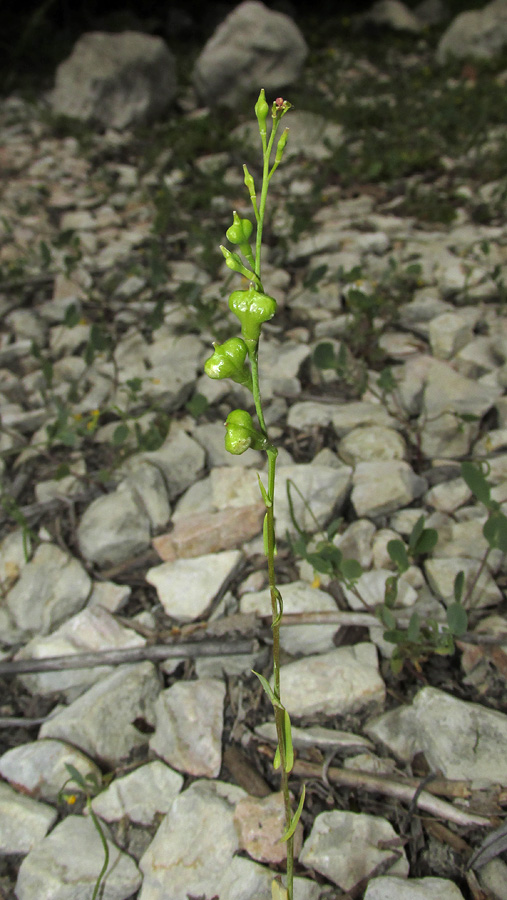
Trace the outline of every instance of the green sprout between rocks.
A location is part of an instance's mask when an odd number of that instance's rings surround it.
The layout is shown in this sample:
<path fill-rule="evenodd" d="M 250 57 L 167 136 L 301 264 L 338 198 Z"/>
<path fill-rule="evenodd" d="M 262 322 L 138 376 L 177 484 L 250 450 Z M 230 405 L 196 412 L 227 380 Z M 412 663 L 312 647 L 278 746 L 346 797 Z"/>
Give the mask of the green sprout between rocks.
<path fill-rule="evenodd" d="M 227 450 L 236 456 L 250 448 L 266 452 L 268 462 L 267 488 L 259 477 L 259 486 L 266 509 L 263 531 L 272 609 L 273 675 L 270 683 L 263 675 L 256 673 L 273 706 L 278 743 L 274 761 L 275 769 L 281 768 L 281 785 L 284 802 L 286 827 L 282 839 L 287 844 L 286 887 L 273 880 L 272 891 L 274 900 L 293 900 L 294 836 L 304 802 L 304 786 L 297 810 L 293 815 L 288 780 L 293 764 L 293 751 L 289 716 L 281 701 L 280 680 L 280 624 L 283 612 L 282 596 L 276 585 L 274 559 L 276 550 L 274 504 L 277 449 L 270 441 L 266 427 L 259 383 L 258 348 L 263 324 L 272 319 L 276 312 L 276 300 L 264 292 L 261 271 L 261 245 L 269 183 L 282 158 L 288 135 L 288 128 L 276 139 L 281 119 L 291 107 L 290 102 L 278 97 L 271 106 L 272 125 L 268 136 L 268 120 L 271 110 L 261 89 L 255 108 L 263 154 L 262 187 L 259 195 L 251 174 L 244 165 L 244 180 L 253 209 L 255 224 L 255 248 L 250 242 L 254 229 L 253 223 L 234 212 L 232 224 L 225 235 L 236 251 L 221 247 L 227 267 L 249 280 L 248 288 L 232 291 L 228 305 L 241 324 L 241 337 L 231 338 L 221 345 L 215 344 L 213 355 L 205 362 L 205 372 L 213 379 L 229 378 L 252 391 L 257 421 L 257 426 L 248 411 L 240 409 L 232 410 L 227 417 L 225 444 Z M 274 163 L 270 161 L 276 144 Z"/>

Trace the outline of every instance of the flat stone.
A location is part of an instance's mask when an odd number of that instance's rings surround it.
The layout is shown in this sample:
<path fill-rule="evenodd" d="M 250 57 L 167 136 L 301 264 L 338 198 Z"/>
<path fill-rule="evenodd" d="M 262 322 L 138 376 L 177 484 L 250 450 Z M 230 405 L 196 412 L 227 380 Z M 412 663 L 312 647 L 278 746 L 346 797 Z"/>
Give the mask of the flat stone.
<path fill-rule="evenodd" d="M 128 477 L 121 482 L 117 490 L 130 492 L 139 502 L 149 520 L 152 529 L 159 529 L 167 525 L 171 512 L 165 481 L 163 476 L 158 467 L 145 461 L 141 460 Z"/>
<path fill-rule="evenodd" d="M 164 477 L 169 497 L 171 501 L 197 480 L 205 465 L 205 450 L 185 432 L 181 431 L 174 435 L 170 433 L 165 442 L 159 450 L 141 454 L 139 458 L 158 466 Z M 196 352 L 194 347 L 191 352 Z"/>
<path fill-rule="evenodd" d="M 341 715 L 359 710 L 371 704 L 381 704 L 385 697 L 385 685 L 378 671 L 377 653 L 373 644 L 361 643 L 353 646 L 341 647 L 327 653 L 309 657 L 284 665 L 281 672 L 282 690 L 282 700 L 290 715 L 298 718 L 303 716 L 320 714 L 328 716 Z"/>
<path fill-rule="evenodd" d="M 241 550 L 231 550 L 218 553 L 208 554 L 190 559 L 180 559 L 151 568 L 146 574 L 146 580 L 156 588 L 159 599 L 168 615 L 181 621 L 188 622 L 199 618 L 207 609 L 226 581 L 232 574 L 242 558 Z"/>
<path fill-rule="evenodd" d="M 223 708 L 225 696 L 225 686 L 223 682 L 215 679 L 200 679 L 196 681 L 178 682 L 160 694 L 155 704 L 156 730 L 150 740 L 150 748 L 176 769 L 195 776 L 217 777 L 221 767 L 221 747 L 223 723 Z"/>
<path fill-rule="evenodd" d="M 16 895 L 19 900 L 40 900 L 51 897 L 51 900 L 73 900 L 90 896 L 104 861 L 104 851 L 100 837 L 90 817 L 68 816 L 56 826 L 50 835 L 36 845 L 21 864 L 16 885 Z M 110 856 L 108 868 L 103 882 L 104 896 L 111 900 L 128 900 L 140 886 L 142 879 L 134 860 L 114 846 L 106 832 L 106 837 Z"/>
<path fill-rule="evenodd" d="M 370 815 L 334 810 L 319 814 L 315 819 L 311 832 L 304 844 L 300 857 L 300 862 L 316 870 L 339 886 L 343 891 L 347 891 L 364 879 L 379 865 L 393 855 L 392 848 L 378 849 L 379 841 L 393 841 L 397 836 L 392 826 L 386 819 Z M 408 875 L 409 867 L 405 852 L 402 848 L 398 848 L 401 855 L 388 870 L 403 878 Z M 336 852 L 336 847 L 340 847 L 340 853 Z"/>
<path fill-rule="evenodd" d="M 493 784 L 507 785 L 507 758 L 504 751 L 507 739 L 507 715 L 474 703 L 462 701 L 443 691 L 430 687 L 425 687 L 418 692 L 410 706 L 403 706 L 371 720 L 365 729 L 369 736 L 384 743 L 398 757 L 408 763 L 417 752 L 423 752 L 432 771 L 441 770 L 446 778 L 473 781 L 475 787 L 489 787 Z"/>
<path fill-rule="evenodd" d="M 18 854 L 26 854 L 42 840 L 57 818 L 57 811 L 50 806 L 18 793 L 10 786 L 0 782 L 0 851 L 1 855 Z"/>
<path fill-rule="evenodd" d="M 160 535 L 153 539 L 152 544 L 164 563 L 183 558 L 191 558 L 237 547 L 260 533 L 265 512 L 265 504 L 261 501 L 256 504 L 234 508 L 230 507 L 217 512 L 203 513 L 179 518 L 172 531 L 164 535 Z"/>
<path fill-rule="evenodd" d="M 95 32 L 84 33 L 77 41 L 70 56 L 57 67 L 55 88 L 51 96 L 52 110 L 58 115 L 67 115 L 89 122 L 98 122 L 106 127 L 122 129 L 157 116 L 167 108 L 176 90 L 175 67 L 174 58 L 164 41 L 160 37 L 129 31 L 124 31 L 118 34 Z"/>
<path fill-rule="evenodd" d="M 107 822 L 119 821 L 125 816 L 132 822 L 147 826 L 153 824 L 156 815 L 168 813 L 174 799 L 183 786 L 183 777 L 158 759 L 138 768 L 124 776 L 115 778 L 108 788 L 96 796 L 92 801 L 92 807 L 95 813 Z"/>
<path fill-rule="evenodd" d="M 355 593 L 344 585 L 341 586 L 349 606 L 353 610 L 366 611 L 365 603 L 372 607 L 376 607 L 384 603 L 386 580 L 394 574 L 391 570 L 381 569 L 373 569 L 362 574 L 355 584 L 358 592 L 365 602 L 364 604 Z M 417 601 L 417 593 L 404 576 L 401 576 L 398 583 L 398 591 L 396 603 L 396 607 L 410 607 Z"/>
<path fill-rule="evenodd" d="M 288 653 L 294 655 L 303 654 L 308 655 L 326 652 L 334 648 L 333 638 L 338 625 L 283 625 L 280 631 L 280 646 Z M 327 612 L 336 611 L 337 607 L 333 598 L 326 592 L 313 587 L 302 581 L 281 585 L 281 592 L 283 600 L 284 613 Z M 240 612 L 246 614 L 254 613 L 261 616 L 271 616 L 271 606 L 270 591 L 267 589 L 259 592 L 245 593 L 240 600 Z"/>
<path fill-rule="evenodd" d="M 85 511 L 78 526 L 77 534 L 80 550 L 86 559 L 101 566 L 118 564 L 140 554 L 148 548 L 150 543 L 150 520 L 136 492 L 125 490 L 118 490 L 108 495 L 99 497 L 90 504 Z"/>
<path fill-rule="evenodd" d="M 398 877 L 387 875 L 370 880 L 363 900 L 464 900 L 463 895 L 457 886 L 447 879 L 432 877 L 408 879 L 404 881 Z"/>
<path fill-rule="evenodd" d="M 143 646 L 147 641 L 132 629 L 120 625 L 112 615 L 100 607 L 93 609 L 85 609 L 69 619 L 51 634 L 45 637 L 34 637 L 16 654 L 15 659 L 44 659 L 48 657 L 69 656 L 81 653 Z M 26 688 L 33 694 L 47 695 L 56 692 L 63 692 L 68 700 L 72 700 L 93 684 L 113 671 L 112 666 L 97 666 L 91 668 L 22 674 L 18 676 Z"/>
<path fill-rule="evenodd" d="M 283 793 L 279 792 L 270 794 L 265 797 L 246 797 L 237 803 L 234 814 L 234 822 L 239 834 L 239 843 L 240 849 L 247 852 L 249 856 L 257 861 L 275 865 L 285 862 L 287 854 L 286 843 L 281 840 L 286 827 Z M 294 836 L 294 853 L 296 860 L 302 847 L 303 827 L 299 821 Z"/>
<path fill-rule="evenodd" d="M 90 578 L 79 561 L 66 554 L 56 545 L 43 543 L 37 549 L 32 560 L 24 566 L 18 580 L 8 593 L 5 602 L 9 613 L 16 626 L 25 638 L 35 634 L 48 634 L 55 626 L 80 610 L 84 605 L 91 591 L 92 583 Z"/>
<path fill-rule="evenodd" d="M 471 341 L 473 333 L 473 326 L 468 317 L 455 313 L 444 313 L 431 321 L 429 327 L 429 336 L 432 353 L 436 358 L 444 360 L 451 358 L 462 348 Z"/>
<path fill-rule="evenodd" d="M 286 14 L 269 9 L 256 0 L 247 0 L 240 4 L 223 20 L 204 47 L 195 64 L 193 75 L 193 81 L 200 98 L 210 105 L 224 104 L 233 107 L 244 94 L 251 91 L 261 83 L 267 91 L 278 89 L 280 85 L 292 84 L 299 76 L 307 51 L 306 43 L 294 21 Z"/>
<path fill-rule="evenodd" d="M 74 766 L 86 780 L 87 775 L 92 775 L 100 785 L 102 776 L 99 767 L 84 754 L 70 745 L 57 740 L 41 739 L 36 741 L 20 745 L 9 750 L 0 757 L 0 776 L 35 799 L 40 799 L 54 803 L 58 801 L 58 796 L 69 776 L 66 764 Z M 72 789 L 78 790 L 75 784 Z"/>
<path fill-rule="evenodd" d="M 471 499 L 472 493 L 470 489 L 461 477 L 443 482 L 430 489 L 426 494 L 424 498 L 425 503 L 439 511 L 445 513 L 453 513 Z"/>
<path fill-rule="evenodd" d="M 397 459 L 404 459 L 407 453 L 406 443 L 401 435 L 395 430 L 381 426 L 364 426 L 351 430 L 338 444 L 338 456 L 347 464 L 353 466 L 360 462 L 383 461 Z"/>
<path fill-rule="evenodd" d="M 294 516 L 300 528 L 313 534 L 316 529 L 315 519 L 322 528 L 335 515 L 339 514 L 347 498 L 351 480 L 351 470 L 348 466 L 336 467 L 311 464 L 295 464 L 278 466 L 275 490 L 276 527 L 278 535 L 284 535 L 287 531 L 294 536 L 296 530 L 292 520 L 287 493 L 287 485 L 289 481 L 294 485 L 291 494 Z"/>
<path fill-rule="evenodd" d="M 132 665 L 119 666 L 113 673 L 94 685 L 70 705 L 45 722 L 40 729 L 39 737 L 54 738 L 69 742 L 90 756 L 114 767 L 127 758 L 135 748 L 146 746 L 150 737 L 135 726 L 136 720 L 144 720 L 152 725 L 154 721 L 154 704 L 161 688 L 156 669 L 150 661 Z"/>
<path fill-rule="evenodd" d="M 369 568 L 372 562 L 372 551 L 373 539 L 376 531 L 375 526 L 369 519 L 358 519 L 350 524 L 341 535 L 336 535 L 333 542 L 341 551 L 345 559 L 356 559 L 364 569 Z"/>
<path fill-rule="evenodd" d="M 454 581 L 460 571 L 465 572 L 465 595 L 472 584 L 478 571 L 479 564 L 477 560 L 462 557 L 429 558 L 424 563 L 424 567 L 431 590 L 448 605 L 454 601 Z M 479 577 L 471 599 L 471 608 L 480 608 L 499 604 L 502 600 L 502 593 L 486 567 Z"/>
<path fill-rule="evenodd" d="M 351 499 L 356 513 L 359 517 L 369 517 L 373 518 L 393 512 L 410 504 L 427 489 L 427 483 L 425 479 L 415 474 L 408 463 L 402 460 L 391 460 L 379 462 L 362 462 L 357 464 L 353 477 L 353 487 Z"/>
<path fill-rule="evenodd" d="M 436 56 L 438 62 L 443 63 L 450 57 L 463 58 L 491 59 L 498 55 L 507 42 L 507 18 L 504 0 L 494 0 L 480 9 L 467 11 L 456 16 L 442 36 L 438 45 Z"/>
<path fill-rule="evenodd" d="M 262 899 L 270 897 L 271 873 L 259 865 L 238 857 L 239 841 L 233 818 L 236 802 L 246 795 L 241 789 L 218 782 L 203 783 L 199 781 L 177 796 L 158 830 L 154 839 L 140 861 L 140 868 L 144 876 L 139 900 L 180 900 L 188 894 L 195 896 L 208 895 L 210 890 L 219 894 L 221 900 L 231 900 L 239 896 L 240 900 L 247 900 L 258 893 Z"/>

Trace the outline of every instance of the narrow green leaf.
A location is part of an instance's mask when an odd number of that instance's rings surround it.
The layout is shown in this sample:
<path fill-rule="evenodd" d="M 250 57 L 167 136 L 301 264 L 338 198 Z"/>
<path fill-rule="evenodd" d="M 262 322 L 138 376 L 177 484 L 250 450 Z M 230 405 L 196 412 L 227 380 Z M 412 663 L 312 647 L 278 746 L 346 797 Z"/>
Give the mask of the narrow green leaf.
<path fill-rule="evenodd" d="M 390 557 L 397 567 L 400 574 L 404 573 L 408 569 L 410 564 L 404 543 L 400 540 L 390 540 L 387 545 L 387 549 Z"/>
<path fill-rule="evenodd" d="M 258 482 L 260 491 L 264 502 L 266 507 L 269 508 L 272 506 L 272 502 L 269 498 L 266 490 L 264 486 L 260 477 L 259 473 L 257 473 Z"/>
<path fill-rule="evenodd" d="M 464 571 L 460 571 L 456 576 L 454 582 L 454 598 L 457 603 L 461 603 L 462 598 L 465 585 L 465 575 Z"/>
<path fill-rule="evenodd" d="M 305 785 L 303 785 L 302 791 L 297 810 L 292 818 L 291 823 L 282 836 L 281 841 L 284 842 L 291 838 L 295 831 L 300 818 L 304 803 L 305 795 Z"/>
<path fill-rule="evenodd" d="M 264 553 L 267 558 L 269 556 L 269 552 L 268 529 L 268 517 L 266 512 L 263 519 L 263 541 Z"/>
<path fill-rule="evenodd" d="M 285 708 L 283 719 L 283 734 L 284 746 L 285 766 L 285 770 L 288 774 L 292 770 L 294 763 L 294 756 L 292 740 L 290 716 Z"/>
<path fill-rule="evenodd" d="M 328 524 L 326 532 L 327 534 L 328 540 L 332 540 L 338 532 L 343 522 L 343 518 L 339 517 L 334 519 Z"/>
<path fill-rule="evenodd" d="M 458 601 L 449 605 L 446 612 L 448 625 L 452 635 L 459 637 L 466 632 L 468 625 L 468 617 L 465 609 Z"/>
<path fill-rule="evenodd" d="M 385 586 L 384 597 L 384 602 L 387 607 L 392 608 L 396 601 L 398 590 L 398 576 L 389 576 L 386 580 Z"/>
<path fill-rule="evenodd" d="M 276 615 L 273 619 L 271 627 L 274 628 L 278 625 L 283 615 L 283 602 L 282 597 L 278 589 L 274 587 L 274 592 L 277 609 Z"/>
<path fill-rule="evenodd" d="M 342 576 L 346 581 L 351 582 L 358 580 L 363 573 L 362 567 L 358 560 L 354 559 L 342 559 L 340 566 L 340 572 Z"/>
<path fill-rule="evenodd" d="M 414 549 L 424 529 L 425 518 L 422 514 L 416 522 L 412 529 L 411 533 L 409 537 L 409 552 L 412 556 L 414 553 Z"/>
<path fill-rule="evenodd" d="M 115 429 L 112 436 L 112 442 L 113 446 L 119 446 L 125 442 L 128 437 L 130 433 L 130 428 L 124 423 L 120 423 Z"/>
<path fill-rule="evenodd" d="M 390 660 L 390 664 L 392 672 L 396 675 L 400 674 L 403 668 L 404 662 L 403 657 L 396 657 L 393 655 Z"/>
<path fill-rule="evenodd" d="M 336 368 L 336 360 L 333 345 L 329 342 L 324 342 L 319 344 L 318 344 L 313 353 L 313 361 L 315 366 L 321 370 L 332 369 Z"/>
<path fill-rule="evenodd" d="M 430 553 L 434 548 L 438 541 L 438 532 L 434 529 L 431 528 L 423 530 L 413 549 L 412 554 L 415 557 Z"/>
<path fill-rule="evenodd" d="M 81 773 L 77 770 L 75 766 L 67 762 L 65 765 L 70 777 L 82 790 L 86 792 L 88 788 L 87 787 L 85 780 Z"/>
<path fill-rule="evenodd" d="M 391 630 L 396 628 L 396 619 L 391 610 L 384 606 L 381 606 L 378 613 L 382 623 L 386 628 Z"/>
<path fill-rule="evenodd" d="M 264 690 L 268 696 L 273 706 L 281 709 L 285 709 L 284 708 L 280 701 L 276 697 L 269 683 L 265 677 L 261 674 L 252 669 L 253 674 L 255 674 L 259 680 Z"/>
<path fill-rule="evenodd" d="M 280 749 L 278 745 L 277 745 L 274 758 L 273 761 L 273 766 L 276 771 L 280 766 L 281 764 Z"/>
<path fill-rule="evenodd" d="M 405 634 L 401 630 L 397 629 L 392 629 L 384 632 L 383 637 L 387 642 L 397 644 L 402 644 L 405 640 Z"/>
<path fill-rule="evenodd" d="M 491 549 L 498 549 L 503 553 L 507 553 L 507 517 L 499 510 L 494 510 L 490 515 L 483 527 L 483 533 Z"/>
<path fill-rule="evenodd" d="M 415 611 L 411 616 L 407 630 L 407 636 L 408 640 L 416 644 L 420 636 L 420 617 Z"/>
<path fill-rule="evenodd" d="M 488 507 L 490 503 L 490 486 L 483 472 L 479 466 L 470 462 L 461 462 L 461 474 L 464 480 L 477 499 Z"/>

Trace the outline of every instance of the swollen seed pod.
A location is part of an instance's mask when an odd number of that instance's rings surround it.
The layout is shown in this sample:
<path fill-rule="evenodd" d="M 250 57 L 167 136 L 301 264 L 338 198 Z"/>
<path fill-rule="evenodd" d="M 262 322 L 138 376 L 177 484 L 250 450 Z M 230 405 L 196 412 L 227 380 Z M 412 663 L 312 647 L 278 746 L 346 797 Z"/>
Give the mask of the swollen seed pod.
<path fill-rule="evenodd" d="M 251 415 L 245 410 L 237 409 L 230 412 L 225 423 L 226 428 L 225 445 L 226 451 L 238 456 L 250 448 L 260 450 L 265 448 L 267 444 L 267 440 L 263 434 L 255 429 Z"/>
<path fill-rule="evenodd" d="M 269 107 L 265 97 L 265 93 L 264 89 L 261 89 L 259 96 L 254 108 L 255 113 L 258 121 L 260 134 L 266 136 L 266 124 L 269 111 Z"/>
<path fill-rule="evenodd" d="M 239 320 L 241 324 L 242 336 L 248 348 L 254 350 L 258 342 L 262 324 L 270 319 L 275 315 L 277 307 L 276 300 L 252 287 L 245 291 L 241 290 L 234 291 L 229 297 L 229 307 Z"/>
<path fill-rule="evenodd" d="M 241 219 L 235 210 L 233 213 L 233 224 L 227 229 L 226 234 L 227 239 L 233 244 L 241 245 L 248 242 L 252 233 L 253 225 L 249 219 Z"/>
<path fill-rule="evenodd" d="M 230 378 L 234 381 L 252 390 L 252 377 L 249 369 L 245 362 L 247 354 L 247 347 L 244 341 L 238 337 L 234 337 L 221 344 L 214 343 L 214 354 L 205 362 L 204 369 L 206 374 L 213 379 L 219 379 Z"/>

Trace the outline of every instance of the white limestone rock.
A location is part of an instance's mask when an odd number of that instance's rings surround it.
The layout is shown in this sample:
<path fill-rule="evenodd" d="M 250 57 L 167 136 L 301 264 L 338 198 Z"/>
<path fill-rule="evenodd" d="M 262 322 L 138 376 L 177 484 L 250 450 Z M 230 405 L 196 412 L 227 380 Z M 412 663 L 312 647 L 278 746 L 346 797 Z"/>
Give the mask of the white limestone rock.
<path fill-rule="evenodd" d="M 26 854 L 42 840 L 57 818 L 57 811 L 52 807 L 19 793 L 8 785 L 0 782 L 0 852 L 1 856 L 13 854 Z"/>
<path fill-rule="evenodd" d="M 160 469 L 165 481 L 169 497 L 171 501 L 183 492 L 198 479 L 205 465 L 205 451 L 199 444 L 183 431 L 178 431 L 175 435 L 170 431 L 165 443 L 158 450 L 140 454 L 139 459 L 151 463 Z M 197 355 L 195 347 L 187 352 Z M 174 363 L 175 369 L 179 363 Z M 168 364 L 164 362 L 166 369 Z"/>
<path fill-rule="evenodd" d="M 443 63 L 450 57 L 463 58 L 491 59 L 498 55 L 507 43 L 507 10 L 504 0 L 494 0 L 481 9 L 465 11 L 457 16 L 442 36 L 438 45 L 436 56 L 438 62 Z"/>
<path fill-rule="evenodd" d="M 444 360 L 452 358 L 456 353 L 471 341 L 473 333 L 473 326 L 467 318 L 457 313 L 446 313 L 431 320 L 429 327 L 429 336 L 432 353 L 436 358 Z"/>
<path fill-rule="evenodd" d="M 347 464 L 353 466 L 360 462 L 382 461 L 405 458 L 407 451 L 405 440 L 396 430 L 382 426 L 364 426 L 351 430 L 338 444 L 338 456 Z"/>
<path fill-rule="evenodd" d="M 70 743 L 90 756 L 114 767 L 127 758 L 135 748 L 145 746 L 150 738 L 135 726 L 136 719 L 154 724 L 154 704 L 160 690 L 160 684 L 156 669 L 150 661 L 136 664 L 120 666 L 111 674 L 94 685 L 72 703 L 43 724 L 38 736 L 59 739 Z"/>
<path fill-rule="evenodd" d="M 154 761 L 141 766 L 128 774 L 114 779 L 107 789 L 98 794 L 92 801 L 92 807 L 95 813 L 107 822 L 119 821 L 126 816 L 131 822 L 148 826 L 153 823 L 157 815 L 167 813 L 183 785 L 183 777 L 159 760 Z"/>
<path fill-rule="evenodd" d="M 147 641 L 132 629 L 121 625 L 110 613 L 100 607 L 93 609 L 87 608 L 69 619 L 47 637 L 34 637 L 16 654 L 15 659 L 42 659 L 55 656 L 69 656 L 81 653 L 137 647 L 143 646 Z M 22 674 L 18 677 L 30 693 L 44 695 L 62 691 L 70 701 L 96 682 L 113 671 L 111 666 L 97 666 L 90 668 Z"/>
<path fill-rule="evenodd" d="M 291 18 L 283 13 L 273 11 L 257 0 L 245 0 L 229 13 L 206 44 L 196 62 L 193 74 L 193 81 L 200 98 L 209 105 L 223 104 L 232 107 L 246 93 L 258 90 L 258 85 L 263 85 L 268 92 L 293 83 L 299 77 L 307 52 L 306 44 L 299 30 Z"/>
<path fill-rule="evenodd" d="M 53 803 L 57 802 L 59 793 L 70 776 L 65 765 L 70 764 L 85 778 L 91 774 L 99 785 L 102 777 L 99 767 L 84 754 L 72 746 L 61 741 L 48 739 L 40 739 L 33 742 L 22 744 L 9 750 L 0 757 L 0 776 L 36 799 L 40 799 Z M 73 789 L 78 792 L 77 786 L 73 784 Z"/>
<path fill-rule="evenodd" d="M 76 900 L 91 896 L 99 873 L 104 861 L 104 851 L 100 837 L 91 819 L 77 816 L 68 816 L 55 827 L 51 834 L 35 846 L 21 864 L 15 889 L 18 900 L 40 900 L 51 897 L 51 900 Z M 105 832 L 110 856 L 108 868 L 103 882 L 104 896 L 108 900 L 128 900 L 140 886 L 142 879 L 134 860 L 128 855 L 120 851 L 110 840 L 106 826 L 102 826 Z"/>
<path fill-rule="evenodd" d="M 225 696 L 225 686 L 223 682 L 215 679 L 200 679 L 196 681 L 177 682 L 166 690 L 161 692 L 155 704 L 156 729 L 150 740 L 150 748 L 169 764 L 179 770 L 195 776 L 203 776 L 216 779 L 220 771 L 222 752 L 223 707 Z"/>
<path fill-rule="evenodd" d="M 410 706 L 402 706 L 370 721 L 365 729 L 369 736 L 384 743 L 398 757 L 408 763 L 417 752 L 424 753 L 432 771 L 441 770 L 446 778 L 472 780 L 475 787 L 489 787 L 493 784 L 507 785 L 507 715 L 487 708 L 479 704 L 462 701 L 443 691 L 430 687 L 425 687 L 418 692 Z"/>
<path fill-rule="evenodd" d="M 287 493 L 287 485 L 290 480 L 295 486 L 291 493 L 295 519 L 303 530 L 313 533 L 316 529 L 315 519 L 322 528 L 333 516 L 339 514 L 348 496 L 351 479 L 351 469 L 344 465 L 339 468 L 312 464 L 296 464 L 292 465 L 282 465 L 278 467 L 275 491 L 275 502 L 278 533 L 284 535 L 287 531 L 294 536 L 296 530 L 292 521 Z M 306 503 L 310 506 L 311 514 L 308 510 Z M 305 505 L 300 495 L 306 500 Z"/>
<path fill-rule="evenodd" d="M 241 550 L 230 550 L 187 559 L 179 559 L 161 564 L 148 570 L 146 580 L 156 588 L 159 599 L 167 615 L 183 622 L 190 622 L 202 616 L 224 584 L 231 576 L 242 558 Z"/>
<path fill-rule="evenodd" d="M 371 643 L 362 643 L 352 646 L 341 647 L 324 654 L 311 656 L 282 666 L 281 678 L 283 686 L 282 693 L 282 700 L 290 715 L 296 717 L 320 714 L 328 716 L 341 715 L 359 710 L 372 704 L 381 704 L 385 697 L 385 685 L 378 671 L 377 651 Z"/>
<path fill-rule="evenodd" d="M 78 526 L 77 535 L 81 554 L 88 560 L 100 566 L 119 564 L 145 551 L 150 543 L 150 520 L 136 491 L 124 489 L 99 497 L 91 503 L 85 511 Z"/>
<path fill-rule="evenodd" d="M 444 557 L 442 558 L 430 558 L 424 561 L 424 567 L 430 587 L 436 596 L 442 599 L 449 606 L 454 600 L 454 585 L 455 579 L 459 572 L 463 571 L 465 575 L 464 597 L 474 581 L 480 564 L 477 560 L 464 557 Z M 486 567 L 480 575 L 473 592 L 471 599 L 471 608 L 481 608 L 496 605 L 502 601 L 502 594 L 500 590 Z"/>
<path fill-rule="evenodd" d="M 317 625 L 283 625 L 280 631 L 280 646 L 291 655 L 303 654 L 308 655 L 326 652 L 334 648 L 333 638 L 338 625 L 315 624 Z M 337 607 L 333 598 L 326 592 L 313 587 L 302 581 L 281 585 L 284 613 L 327 612 L 336 611 Z M 263 616 L 271 615 L 270 591 L 267 589 L 262 591 L 243 594 L 240 603 L 240 612 L 246 614 L 254 613 Z"/>
<path fill-rule="evenodd" d="M 376 877 L 369 881 L 363 900 L 464 900 L 463 895 L 457 886 L 451 880 L 436 877 L 416 878 L 404 880 L 390 875 Z"/>
<path fill-rule="evenodd" d="M 133 465 L 131 474 L 119 484 L 117 491 L 124 490 L 131 493 L 140 503 L 150 522 L 151 528 L 155 530 L 164 527 L 169 520 L 171 512 L 166 485 L 163 475 L 156 466 L 140 459 L 138 466 Z"/>
<path fill-rule="evenodd" d="M 411 503 L 427 489 L 427 483 L 425 479 L 415 474 L 410 465 L 402 460 L 389 460 L 380 462 L 362 462 L 357 464 L 353 477 L 352 503 L 358 516 L 374 518 L 391 513 Z"/>
<path fill-rule="evenodd" d="M 394 574 L 391 570 L 381 569 L 373 569 L 362 573 L 356 584 L 357 590 L 366 603 L 371 607 L 376 607 L 384 602 L 386 580 Z M 410 607 L 416 602 L 417 593 L 413 586 L 408 582 L 406 575 L 400 577 L 398 584 L 398 593 L 396 603 L 396 607 Z M 365 606 L 353 591 L 343 585 L 342 588 L 348 604 L 351 609 L 365 611 Z"/>
<path fill-rule="evenodd" d="M 75 44 L 70 57 L 60 64 L 57 70 L 55 87 L 50 99 L 55 114 L 70 116 L 88 122 L 96 122 L 107 128 L 123 129 L 137 123 L 156 117 L 167 108 L 176 91 L 175 63 L 173 55 L 161 38 L 125 30 L 118 34 L 95 32 L 84 33 Z"/>
<path fill-rule="evenodd" d="M 7 610 L 15 626 L 26 639 L 34 634 L 46 635 L 56 626 L 83 607 L 91 591 L 92 581 L 79 561 L 65 553 L 58 546 L 48 543 L 42 543 L 37 549 L 32 560 L 23 567 L 19 578 L 5 598 Z"/>
<path fill-rule="evenodd" d="M 385 818 L 364 814 L 335 810 L 319 814 L 315 819 L 311 832 L 304 844 L 300 857 L 300 862 L 314 869 L 339 886 L 343 891 L 347 891 L 369 875 L 373 869 L 393 855 L 390 848 L 378 849 L 379 841 L 393 841 L 397 836 L 392 826 Z M 409 867 L 405 852 L 402 848 L 400 856 L 388 870 L 400 878 L 408 876 Z"/>

